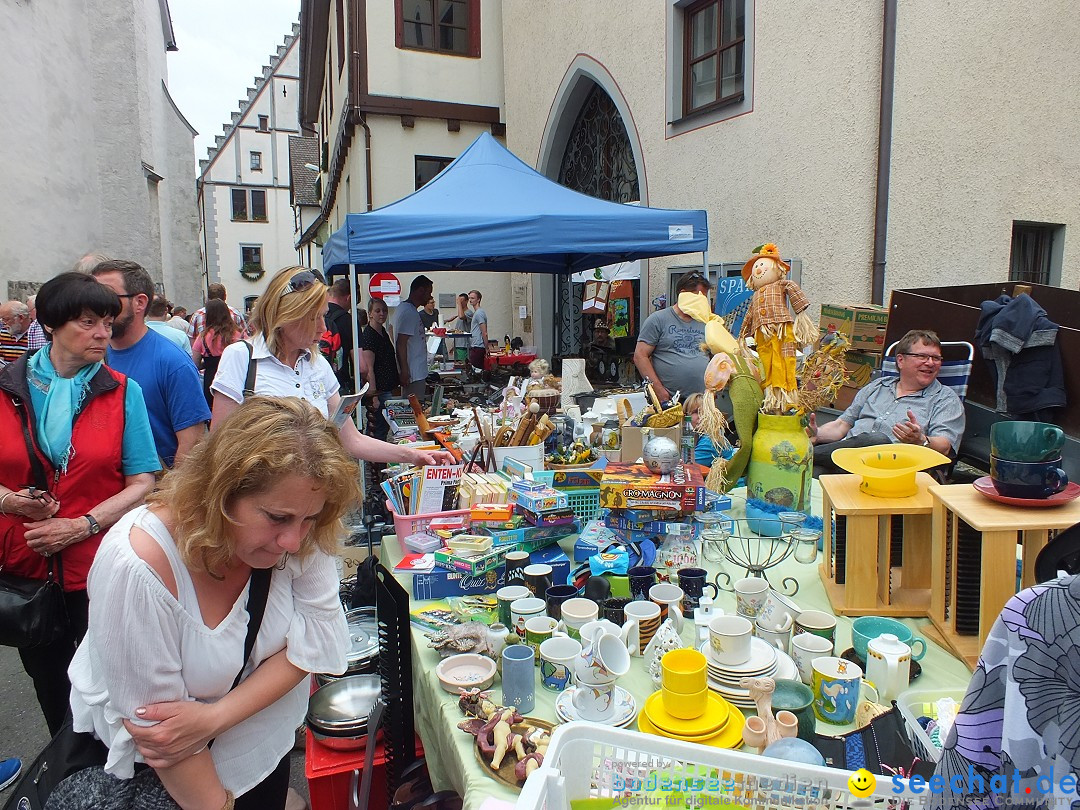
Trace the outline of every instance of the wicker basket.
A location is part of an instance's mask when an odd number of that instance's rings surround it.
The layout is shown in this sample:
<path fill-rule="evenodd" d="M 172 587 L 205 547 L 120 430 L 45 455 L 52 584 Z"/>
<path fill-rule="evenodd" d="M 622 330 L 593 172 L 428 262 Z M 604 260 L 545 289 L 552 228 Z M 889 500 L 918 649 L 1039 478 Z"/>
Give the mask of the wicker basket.
<path fill-rule="evenodd" d="M 668 428 L 680 425 L 684 419 L 684 413 L 682 405 L 680 404 L 675 406 L 662 411 L 663 412 L 648 417 L 646 421 L 646 426 L 652 428 Z"/>

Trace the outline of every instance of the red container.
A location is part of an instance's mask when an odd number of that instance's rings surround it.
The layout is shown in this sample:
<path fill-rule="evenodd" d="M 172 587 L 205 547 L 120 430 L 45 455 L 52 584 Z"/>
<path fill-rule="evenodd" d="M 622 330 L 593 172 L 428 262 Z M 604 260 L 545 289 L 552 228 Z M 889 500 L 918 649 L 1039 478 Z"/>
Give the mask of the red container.
<path fill-rule="evenodd" d="M 359 772 L 358 781 L 362 776 L 366 750 L 338 751 L 327 748 L 316 741 L 308 729 L 306 736 L 305 776 L 308 781 L 311 810 L 349 810 L 349 796 L 354 772 Z M 368 808 L 372 810 L 385 810 L 387 806 L 385 765 L 386 761 L 383 743 L 380 737 L 377 745 L 373 762 L 374 771 Z M 420 737 L 415 737 L 417 757 L 423 757 L 423 749 Z"/>

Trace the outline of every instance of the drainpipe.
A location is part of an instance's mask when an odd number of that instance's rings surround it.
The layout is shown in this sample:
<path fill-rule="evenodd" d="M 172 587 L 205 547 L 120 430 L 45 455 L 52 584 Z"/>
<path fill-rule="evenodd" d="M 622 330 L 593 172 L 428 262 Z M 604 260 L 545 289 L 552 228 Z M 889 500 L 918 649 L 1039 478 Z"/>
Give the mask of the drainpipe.
<path fill-rule="evenodd" d="M 872 274 L 872 304 L 884 304 L 885 273 L 892 135 L 896 41 L 897 0 L 884 0 L 879 117 L 879 129 Z"/>
<path fill-rule="evenodd" d="M 365 165 L 366 187 L 366 210 L 370 212 L 373 208 L 372 156 L 371 147 L 372 138 L 369 126 L 366 122 L 366 116 L 357 109 L 357 122 L 363 128 L 365 135 Z"/>

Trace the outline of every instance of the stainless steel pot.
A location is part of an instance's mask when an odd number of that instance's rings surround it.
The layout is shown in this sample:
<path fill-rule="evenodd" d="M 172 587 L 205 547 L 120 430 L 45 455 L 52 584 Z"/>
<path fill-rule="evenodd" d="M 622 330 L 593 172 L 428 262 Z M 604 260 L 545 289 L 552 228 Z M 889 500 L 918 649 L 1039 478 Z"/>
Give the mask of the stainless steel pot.
<path fill-rule="evenodd" d="M 315 737 L 324 745 L 341 750 L 354 750 L 363 746 L 366 737 L 368 716 L 382 692 L 378 675 L 365 674 L 339 678 L 319 687 L 310 697 L 306 722 Z"/>
<path fill-rule="evenodd" d="M 379 649 L 378 625 L 374 606 L 351 609 L 346 614 L 350 637 L 350 644 L 347 653 L 348 666 L 345 675 L 376 673 Z"/>

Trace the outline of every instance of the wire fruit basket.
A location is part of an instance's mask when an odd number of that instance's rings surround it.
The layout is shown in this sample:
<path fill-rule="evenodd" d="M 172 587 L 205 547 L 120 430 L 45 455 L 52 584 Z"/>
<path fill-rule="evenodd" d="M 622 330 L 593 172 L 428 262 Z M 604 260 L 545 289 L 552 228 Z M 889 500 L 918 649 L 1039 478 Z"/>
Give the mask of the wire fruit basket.
<path fill-rule="evenodd" d="M 737 518 L 730 520 L 730 528 L 718 522 L 702 530 L 702 549 L 706 559 L 715 562 L 726 561 L 744 570 L 746 576 L 759 577 L 768 580 L 766 571 L 785 561 L 796 549 L 798 542 L 795 532 L 801 525 L 803 515 L 796 513 L 782 513 L 769 520 L 779 521 L 781 527 L 778 536 L 761 536 L 751 529 L 752 524 L 760 523 L 760 519 Z M 717 589 L 734 591 L 732 576 L 721 570 L 714 579 Z M 793 596 L 798 592 L 799 584 L 795 577 L 787 576 L 782 579 L 782 592 L 788 596 Z M 721 577 L 727 582 L 721 584 Z"/>
<path fill-rule="evenodd" d="M 756 810 L 864 807 L 896 798 L 889 780 L 879 779 L 873 794 L 860 799 L 851 794 L 848 787 L 849 772 L 831 768 L 805 765 L 729 750 L 722 750 L 633 731 L 583 722 L 570 722 L 556 728 L 543 764 L 528 777 L 516 804 L 517 810 L 570 810 L 572 802 L 592 799 L 591 806 L 601 810 L 608 807 L 626 807 L 649 800 L 649 804 L 664 807 L 702 806 L 707 803 Z M 675 804 L 671 800 L 677 792 L 683 799 Z"/>

